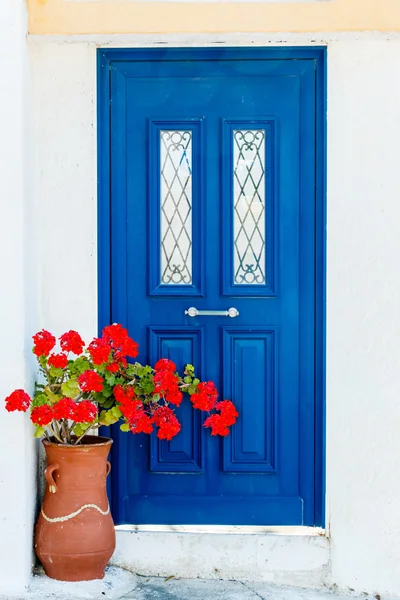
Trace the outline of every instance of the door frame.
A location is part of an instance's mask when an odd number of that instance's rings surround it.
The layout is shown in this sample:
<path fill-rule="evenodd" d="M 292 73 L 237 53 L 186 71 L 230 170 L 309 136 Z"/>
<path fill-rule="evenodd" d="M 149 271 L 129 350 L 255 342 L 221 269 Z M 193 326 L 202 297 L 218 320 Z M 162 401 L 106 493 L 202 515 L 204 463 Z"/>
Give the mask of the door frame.
<path fill-rule="evenodd" d="M 206 47 L 167 47 L 169 55 L 174 54 L 177 61 L 181 57 L 191 55 L 218 59 L 221 50 L 238 58 L 243 54 L 251 55 L 251 59 L 302 59 L 314 61 L 316 74 L 316 92 L 315 216 L 315 328 L 314 351 L 315 360 L 314 399 L 314 428 L 315 440 L 314 461 L 315 526 L 325 527 L 326 453 L 326 222 L 326 156 L 327 48 L 318 46 L 306 47 L 277 46 L 259 47 L 226 47 L 222 45 L 215 47 L 211 45 Z M 110 163 L 111 153 L 110 130 L 111 126 L 110 111 L 110 77 L 112 61 L 127 61 L 135 57 L 141 60 L 149 60 L 155 56 L 163 57 L 166 49 L 152 48 L 98 48 L 97 53 L 97 126 L 98 238 L 98 327 L 99 331 L 111 322 L 111 181 Z M 109 480 L 108 491 L 112 507 L 113 490 Z M 111 454 L 117 459 L 118 449 L 114 443 Z M 110 428 L 102 428 L 105 435 L 111 435 Z"/>

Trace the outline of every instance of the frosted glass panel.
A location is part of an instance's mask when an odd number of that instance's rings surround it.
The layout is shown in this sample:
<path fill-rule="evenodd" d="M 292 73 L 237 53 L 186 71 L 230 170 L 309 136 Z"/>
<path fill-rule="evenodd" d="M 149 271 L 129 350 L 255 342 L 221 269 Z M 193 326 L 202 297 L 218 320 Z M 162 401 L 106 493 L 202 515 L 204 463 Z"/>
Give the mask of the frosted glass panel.
<path fill-rule="evenodd" d="M 161 130 L 160 135 L 161 202 L 161 284 L 192 284 L 192 131 L 183 131 Z"/>
<path fill-rule="evenodd" d="M 233 174 L 234 180 L 233 191 L 234 213 L 234 285 L 265 284 L 265 143 L 265 130 L 233 130 Z"/>

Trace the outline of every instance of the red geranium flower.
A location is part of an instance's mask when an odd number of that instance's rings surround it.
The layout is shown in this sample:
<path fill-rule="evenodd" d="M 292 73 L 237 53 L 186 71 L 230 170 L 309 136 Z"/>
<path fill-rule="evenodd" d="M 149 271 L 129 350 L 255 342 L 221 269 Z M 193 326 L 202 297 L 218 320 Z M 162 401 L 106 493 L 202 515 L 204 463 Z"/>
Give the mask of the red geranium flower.
<path fill-rule="evenodd" d="M 177 375 L 170 371 L 165 370 L 161 371 L 156 371 L 153 379 L 155 386 L 154 391 L 159 394 L 163 396 L 167 401 L 172 403 L 178 406 L 181 404 L 183 396 L 178 387 L 179 379 Z"/>
<path fill-rule="evenodd" d="M 205 411 L 210 411 L 215 408 L 216 402 L 218 397 L 218 393 L 213 382 L 202 382 L 197 385 L 197 391 L 189 397 L 194 407 L 195 408 Z"/>
<path fill-rule="evenodd" d="M 115 399 L 119 402 L 123 401 L 127 392 L 127 391 L 122 385 L 119 384 L 114 387 L 113 392 Z M 129 389 L 131 389 L 134 395 L 134 391 L 133 386 L 127 386 L 128 391 Z"/>
<path fill-rule="evenodd" d="M 154 413 L 154 421 L 156 425 L 159 429 L 156 436 L 160 439 L 170 440 L 180 432 L 181 426 L 176 416 L 170 407 L 163 406 L 156 409 Z"/>
<path fill-rule="evenodd" d="M 155 371 L 168 371 L 175 372 L 176 370 L 176 366 L 174 362 L 168 359 L 167 359 L 161 358 L 163 359 L 158 360 L 155 365 L 154 367 Z"/>
<path fill-rule="evenodd" d="M 75 415 L 76 405 L 75 401 L 70 398 L 63 398 L 53 405 L 53 415 L 56 420 L 63 419 L 67 419 L 73 420 Z"/>
<path fill-rule="evenodd" d="M 112 373 L 119 371 L 120 367 L 120 366 L 118 363 L 114 362 L 112 363 L 106 367 L 106 371 L 107 370 Z"/>
<path fill-rule="evenodd" d="M 223 421 L 226 426 L 230 426 L 236 423 L 237 417 L 239 416 L 237 411 L 233 403 L 227 399 L 216 404 L 216 409 L 221 412 L 221 416 Z"/>
<path fill-rule="evenodd" d="M 56 342 L 56 338 L 49 332 L 43 329 L 43 330 L 37 333 L 33 336 L 34 346 L 33 351 L 35 355 L 40 356 L 47 356 L 54 347 Z"/>
<path fill-rule="evenodd" d="M 229 434 L 229 429 L 223 420 L 222 415 L 218 414 L 214 414 L 209 416 L 204 423 L 203 427 L 211 427 L 211 435 L 215 436 L 220 435 L 224 437 Z"/>
<path fill-rule="evenodd" d="M 104 383 L 102 378 L 99 374 L 92 370 L 87 370 L 79 376 L 78 381 L 80 388 L 83 392 L 101 392 L 103 389 L 103 385 Z"/>
<path fill-rule="evenodd" d="M 78 404 L 76 404 L 75 413 L 73 420 L 78 423 L 91 423 L 96 419 L 98 412 L 97 406 L 94 403 L 87 400 L 83 400 Z"/>
<path fill-rule="evenodd" d="M 229 434 L 229 426 L 233 425 L 236 421 L 238 414 L 234 405 L 231 401 L 225 400 L 216 404 L 215 408 L 221 413 L 219 414 L 214 414 L 207 418 L 204 423 L 204 427 L 211 427 L 212 433 L 210 433 L 214 436 L 218 435 L 225 436 Z"/>
<path fill-rule="evenodd" d="M 85 345 L 85 344 L 80 335 L 75 330 L 70 330 L 62 335 L 60 338 L 60 344 L 62 349 L 66 352 L 71 352 L 77 355 L 81 354 Z"/>
<path fill-rule="evenodd" d="M 32 409 L 30 417 L 32 422 L 33 423 L 40 426 L 46 426 L 52 421 L 53 417 L 53 410 L 49 405 L 45 404 L 44 405 L 35 407 Z"/>
<path fill-rule="evenodd" d="M 111 345 L 114 350 L 119 353 L 120 358 L 127 356 L 132 357 L 136 357 L 138 354 L 138 344 L 133 339 L 129 337 L 127 329 L 126 329 L 119 324 L 113 324 L 104 328 L 102 332 L 102 338 Z M 116 360 L 120 360 L 116 354 L 115 356 Z"/>
<path fill-rule="evenodd" d="M 67 355 L 63 353 L 58 353 L 60 354 L 53 354 L 49 356 L 48 360 L 48 364 L 56 368 L 65 368 L 68 364 L 68 360 Z"/>
<path fill-rule="evenodd" d="M 87 348 L 94 364 L 99 365 L 105 362 L 108 362 L 111 350 L 110 344 L 104 340 L 100 338 L 94 338 Z"/>
<path fill-rule="evenodd" d="M 120 324 L 115 323 L 105 327 L 102 331 L 102 338 L 108 342 L 112 342 L 115 347 L 118 347 L 123 344 L 123 343 L 128 336 L 128 332 L 126 328 L 125 328 Z"/>
<path fill-rule="evenodd" d="M 133 386 L 127 386 L 125 389 L 122 385 L 117 385 L 114 389 L 114 395 L 116 399 L 119 404 L 119 407 L 122 413 L 129 422 L 133 421 L 134 419 L 138 417 L 138 412 L 141 411 L 143 412 L 144 408 L 142 402 L 137 399 Z"/>
<path fill-rule="evenodd" d="M 5 405 L 6 410 L 10 412 L 17 411 L 26 412 L 29 407 L 31 403 L 31 399 L 29 395 L 25 391 L 21 389 L 17 389 L 10 394 L 5 400 L 6 406 Z"/>
<path fill-rule="evenodd" d="M 153 422 L 151 418 L 142 410 L 137 410 L 134 416 L 129 422 L 131 432 L 135 434 L 142 433 L 150 434 L 153 430 Z"/>

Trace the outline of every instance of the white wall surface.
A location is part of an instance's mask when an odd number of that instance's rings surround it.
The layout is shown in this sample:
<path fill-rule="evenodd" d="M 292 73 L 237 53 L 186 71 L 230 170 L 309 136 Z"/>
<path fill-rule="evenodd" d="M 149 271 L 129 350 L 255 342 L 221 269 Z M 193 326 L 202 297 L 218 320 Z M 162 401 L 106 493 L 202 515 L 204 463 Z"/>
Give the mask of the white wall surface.
<path fill-rule="evenodd" d="M 25 102 L 28 85 L 26 51 L 26 13 L 24 0 L 0 0 L 0 48 L 1 66 L 0 89 L 0 204 L 1 216 L 0 255 L 1 259 L 0 310 L 0 363 L 1 367 L 0 392 L 0 593 L 22 592 L 28 583 L 32 564 L 32 530 L 35 499 L 35 448 L 29 423 L 22 413 L 6 413 L 3 400 L 14 388 L 31 387 L 30 341 L 27 336 L 27 324 L 33 320 L 34 302 L 29 303 L 30 279 L 27 275 L 31 263 L 28 257 L 32 250 L 31 244 L 32 240 L 27 221 L 27 176 L 26 143 L 29 137 L 27 112 Z"/>
<path fill-rule="evenodd" d="M 362 591 L 400 596 L 400 367 L 400 270 L 397 263 L 400 255 L 400 173 L 398 153 L 400 134 L 400 41 L 395 35 L 389 40 L 349 34 L 328 40 L 327 36 L 290 36 L 290 43 L 306 44 L 315 39 L 328 42 L 328 250 L 327 371 L 327 520 L 331 536 L 331 554 L 327 544 L 313 547 L 305 535 L 296 552 L 304 558 L 302 586 L 325 574 L 325 581 Z M 74 326 L 88 337 L 96 331 L 96 226 L 95 56 L 97 39 L 86 41 L 36 38 L 30 41 L 30 53 L 33 77 L 34 151 L 32 194 L 37 252 L 37 323 L 59 333 Z M 15 220 L 18 239 L 22 242 L 21 174 L 13 162 L 6 174 L 6 195 L 17 189 L 17 200 L 7 205 L 7 220 Z M 21 276 L 22 254 L 17 252 L 11 259 L 13 266 L 4 265 L 16 293 L 5 308 L 11 315 L 21 314 L 23 283 Z M 120 532 L 116 557 L 120 563 L 135 569 L 143 566 L 126 537 L 132 533 Z M 0 499 L 0 518 L 8 518 L 7 549 L 22 512 L 2 495 Z M 21 156 L 21 124 L 8 118 L 5 125 L 14 153 Z M 220 544 L 225 569 L 218 576 L 230 578 L 236 558 L 221 537 Z M 21 357 L 24 333 L 18 320 L 9 319 L 8 331 L 18 330 L 16 355 Z M 7 372 L 10 385 L 18 385 L 21 374 L 14 359 Z M 170 557 L 171 568 L 180 561 L 187 537 L 180 543 L 176 537 L 177 550 Z M 144 544 L 157 546 L 157 533 L 142 535 Z M 206 37 L 193 37 L 185 42 L 194 46 L 207 43 Z M 206 555 L 212 539 L 203 534 L 201 552 Z M 132 38 L 127 45 L 150 44 L 150 38 Z M 274 36 L 257 36 L 256 44 L 274 43 Z M 275 550 L 269 537 L 266 544 L 273 558 Z M 8 477 L 7 490 L 19 485 Z M 250 44 L 251 37 L 241 36 L 239 43 Z M 331 577 L 326 577 L 326 565 L 330 558 Z M 9 114 L 16 109 L 15 102 L 9 102 Z M 122 45 L 121 38 L 115 37 L 113 45 Z M 295 542 L 288 536 L 286 550 Z M 9 226 L 5 231 L 6 252 Z M 20 419 L 21 441 L 24 427 Z"/>
<path fill-rule="evenodd" d="M 400 594 L 400 273 L 400 179 L 399 156 L 400 122 L 400 41 L 371 41 L 354 43 L 344 42 L 330 45 L 329 52 L 328 122 L 329 126 L 328 161 L 328 308 L 327 331 L 327 410 L 328 444 L 327 470 L 332 538 L 332 578 L 341 586 Z"/>

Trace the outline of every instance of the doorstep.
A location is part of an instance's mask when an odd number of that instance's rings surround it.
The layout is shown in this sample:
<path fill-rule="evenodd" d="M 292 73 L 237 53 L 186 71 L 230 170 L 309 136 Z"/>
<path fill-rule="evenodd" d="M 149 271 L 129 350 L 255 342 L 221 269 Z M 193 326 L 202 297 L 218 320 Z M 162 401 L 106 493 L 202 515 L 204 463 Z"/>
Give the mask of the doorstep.
<path fill-rule="evenodd" d="M 210 580 L 144 577 L 113 567 L 107 567 L 104 579 L 88 582 L 73 583 L 56 581 L 48 578 L 43 574 L 33 576 L 30 591 L 23 596 L 17 596 L 21 600 L 156 600 L 376 600 L 375 596 L 350 594 L 338 594 L 330 590 L 321 591 L 276 586 L 268 583 Z M 10 598 L 0 597 L 0 600 L 11 600 Z"/>
<path fill-rule="evenodd" d="M 330 557 L 329 540 L 322 529 L 307 527 L 263 527 L 199 526 L 131 526 L 116 526 L 117 541 L 116 550 L 111 560 L 112 565 L 123 568 L 132 572 L 157 577 L 167 577 L 171 575 L 185 579 L 217 579 L 267 582 L 275 584 L 319 589 L 330 584 Z"/>

